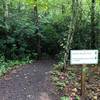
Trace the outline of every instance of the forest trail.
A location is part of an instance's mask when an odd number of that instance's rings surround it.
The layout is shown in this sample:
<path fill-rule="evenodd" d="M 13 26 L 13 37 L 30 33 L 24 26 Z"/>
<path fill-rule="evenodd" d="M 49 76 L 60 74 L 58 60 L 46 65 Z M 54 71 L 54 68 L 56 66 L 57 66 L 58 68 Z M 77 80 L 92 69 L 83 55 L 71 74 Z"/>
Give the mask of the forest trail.
<path fill-rule="evenodd" d="M 25 65 L 18 69 L 13 70 L 7 75 L 0 79 L 0 100 L 58 100 L 56 94 L 55 96 L 55 91 L 53 86 L 51 82 L 50 81 L 50 72 L 52 69 L 52 65 L 56 62 L 53 60 L 39 60 L 32 64 Z"/>

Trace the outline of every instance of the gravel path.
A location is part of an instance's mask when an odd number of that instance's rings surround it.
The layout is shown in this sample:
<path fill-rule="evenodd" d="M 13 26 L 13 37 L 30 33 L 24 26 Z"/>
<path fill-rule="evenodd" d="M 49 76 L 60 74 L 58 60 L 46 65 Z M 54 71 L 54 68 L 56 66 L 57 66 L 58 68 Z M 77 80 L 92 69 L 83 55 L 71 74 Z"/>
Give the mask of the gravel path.
<path fill-rule="evenodd" d="M 52 66 L 55 62 L 52 60 L 42 60 L 38 61 L 32 64 L 22 66 L 21 68 L 11 71 L 9 74 L 0 79 L 0 100 L 58 100 L 56 95 L 55 94 L 54 88 L 51 83 L 50 80 L 50 71 L 52 70 Z"/>

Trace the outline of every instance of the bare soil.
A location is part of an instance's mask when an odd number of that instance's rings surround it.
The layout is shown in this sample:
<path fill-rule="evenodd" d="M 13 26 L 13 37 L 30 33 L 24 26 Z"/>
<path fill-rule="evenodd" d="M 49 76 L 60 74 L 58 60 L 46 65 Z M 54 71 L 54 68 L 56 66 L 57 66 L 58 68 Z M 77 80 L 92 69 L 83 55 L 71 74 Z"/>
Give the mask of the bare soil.
<path fill-rule="evenodd" d="M 50 60 L 40 60 L 33 63 L 32 64 L 24 65 L 20 68 L 13 70 L 6 75 L 0 79 L 0 100 L 59 100 L 56 94 L 56 93 L 55 89 L 50 80 L 50 72 L 52 69 L 52 65 L 56 62 L 53 60 L 48 59 Z"/>

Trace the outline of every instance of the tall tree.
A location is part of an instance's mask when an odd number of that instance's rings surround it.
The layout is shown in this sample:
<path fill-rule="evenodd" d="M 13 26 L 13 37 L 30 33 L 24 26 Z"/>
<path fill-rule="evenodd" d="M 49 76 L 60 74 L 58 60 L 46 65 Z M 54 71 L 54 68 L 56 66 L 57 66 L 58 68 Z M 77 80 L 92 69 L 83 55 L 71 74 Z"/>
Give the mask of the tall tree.
<path fill-rule="evenodd" d="M 82 2 L 82 0 L 72 0 L 72 15 L 70 24 L 69 31 L 67 39 L 65 51 L 64 58 L 64 68 L 62 69 L 66 69 L 66 67 L 69 55 L 69 50 L 71 49 L 71 45 L 73 41 L 73 39 L 78 27 L 80 26 L 80 20 L 82 16 L 80 16 L 81 13 L 80 6 Z"/>
<path fill-rule="evenodd" d="M 95 26 L 95 9 L 96 1 L 95 0 L 91 0 L 91 48 L 94 49 L 96 48 L 96 39 Z"/>
<path fill-rule="evenodd" d="M 41 54 L 41 38 L 39 30 L 39 18 L 38 11 L 37 0 L 33 0 L 35 1 L 34 8 L 34 19 L 36 30 L 35 32 L 37 41 L 37 47 L 38 59 L 40 58 Z"/>
<path fill-rule="evenodd" d="M 5 27 L 7 28 L 7 22 L 9 15 L 9 4 L 10 0 L 3 0 L 3 6 L 4 18 Z"/>

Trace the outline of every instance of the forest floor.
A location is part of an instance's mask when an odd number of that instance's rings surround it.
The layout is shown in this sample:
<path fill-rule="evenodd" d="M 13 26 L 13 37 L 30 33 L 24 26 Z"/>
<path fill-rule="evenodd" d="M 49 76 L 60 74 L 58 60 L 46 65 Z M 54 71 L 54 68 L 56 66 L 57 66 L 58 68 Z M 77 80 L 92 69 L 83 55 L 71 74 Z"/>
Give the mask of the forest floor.
<path fill-rule="evenodd" d="M 82 70 L 82 66 L 81 65 L 79 66 L 74 65 L 72 66 L 68 65 L 70 66 L 67 66 L 67 68 L 65 72 L 59 71 L 59 65 L 55 65 L 55 68 L 52 74 L 52 78 L 55 84 L 58 88 L 61 95 L 63 95 L 60 97 L 64 98 L 67 97 L 72 99 L 70 100 L 81 100 L 78 98 L 82 98 L 81 95 L 82 91 L 81 86 L 82 81 L 81 77 L 82 73 L 81 74 Z M 84 78 L 85 76 L 84 80 L 85 88 L 84 86 L 85 90 L 85 100 L 100 100 L 100 65 L 89 65 L 86 67 L 84 67 Z M 64 100 L 63 98 L 62 100 Z"/>
<path fill-rule="evenodd" d="M 33 63 L 34 64 L 23 65 L 21 68 L 15 69 L 10 72 L 6 75 L 0 79 L 0 100 L 59 100 L 56 94 L 55 89 L 50 80 L 50 73 L 52 69 L 52 65 L 56 62 L 52 60 L 40 60 Z"/>

